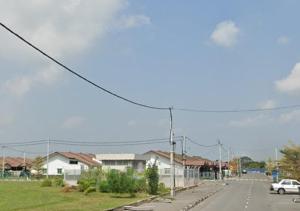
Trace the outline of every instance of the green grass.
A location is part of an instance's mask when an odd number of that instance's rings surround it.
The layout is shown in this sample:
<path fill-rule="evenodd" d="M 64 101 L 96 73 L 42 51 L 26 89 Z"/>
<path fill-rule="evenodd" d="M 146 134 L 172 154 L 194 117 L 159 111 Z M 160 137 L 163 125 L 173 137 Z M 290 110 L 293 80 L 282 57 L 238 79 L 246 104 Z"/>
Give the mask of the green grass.
<path fill-rule="evenodd" d="M 96 210 L 103 210 L 114 207 L 130 203 L 147 197 L 147 194 L 137 194 L 135 198 L 131 198 L 127 195 L 117 195 L 105 193 L 91 193 L 86 196 L 80 192 L 70 192 L 66 193 L 62 192 L 62 188 L 58 187 L 41 187 L 39 182 L 5 182 L 1 181 L 0 184 L 0 210 L 5 210 L 7 211 L 12 210 L 16 211 L 19 210 L 42 211 L 60 211 L 67 210 L 71 211 Z"/>

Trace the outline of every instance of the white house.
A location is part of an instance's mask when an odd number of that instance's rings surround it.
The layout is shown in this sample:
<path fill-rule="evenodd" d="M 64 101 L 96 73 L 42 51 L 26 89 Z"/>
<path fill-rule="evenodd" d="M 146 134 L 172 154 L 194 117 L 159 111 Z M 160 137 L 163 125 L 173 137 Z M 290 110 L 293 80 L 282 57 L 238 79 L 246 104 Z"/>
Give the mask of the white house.
<path fill-rule="evenodd" d="M 77 172 L 80 176 L 80 172 L 86 170 L 100 166 L 100 163 L 95 159 L 95 155 L 91 154 L 82 153 L 66 152 L 55 152 L 49 155 L 49 156 L 48 166 L 47 164 L 47 159 L 45 156 L 44 160 L 43 169 L 43 172 L 45 176 L 48 172 L 48 175 L 62 175 L 67 171 L 71 172 L 69 171 Z"/>
<path fill-rule="evenodd" d="M 170 153 L 161 151 L 149 151 L 143 154 L 148 157 L 147 158 L 147 165 L 150 164 L 156 163 L 159 173 L 159 182 L 163 183 L 168 187 L 170 186 L 170 182 L 171 180 L 170 176 L 171 174 L 170 157 Z M 177 187 L 181 187 L 185 186 L 184 181 L 184 168 L 182 160 L 179 159 L 175 156 L 174 160 L 175 164 L 175 183 Z"/>
<path fill-rule="evenodd" d="M 128 154 L 122 153 L 124 154 L 96 154 L 96 159 L 100 161 L 102 165 L 102 170 L 114 169 L 122 171 L 124 171 L 129 167 L 140 173 L 144 171 L 145 170 L 146 160 L 146 156 L 138 154 Z"/>

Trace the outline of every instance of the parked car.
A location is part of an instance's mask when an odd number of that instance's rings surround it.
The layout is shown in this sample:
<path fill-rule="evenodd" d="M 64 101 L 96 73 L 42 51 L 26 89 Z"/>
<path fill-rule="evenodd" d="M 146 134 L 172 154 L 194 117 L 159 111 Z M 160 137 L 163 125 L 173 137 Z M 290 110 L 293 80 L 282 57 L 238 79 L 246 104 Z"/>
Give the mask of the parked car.
<path fill-rule="evenodd" d="M 247 170 L 245 169 L 243 169 L 242 172 L 242 174 L 247 174 Z"/>
<path fill-rule="evenodd" d="M 283 179 L 278 183 L 272 183 L 270 189 L 272 191 L 274 191 L 280 194 L 289 193 L 300 193 L 300 182 L 296 180 L 288 179 Z"/>

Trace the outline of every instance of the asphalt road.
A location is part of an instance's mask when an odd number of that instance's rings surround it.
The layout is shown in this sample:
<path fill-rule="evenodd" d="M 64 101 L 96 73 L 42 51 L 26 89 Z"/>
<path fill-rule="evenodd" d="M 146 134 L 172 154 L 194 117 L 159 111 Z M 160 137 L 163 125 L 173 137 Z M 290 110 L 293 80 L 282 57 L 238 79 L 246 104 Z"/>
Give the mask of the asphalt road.
<path fill-rule="evenodd" d="M 217 210 L 224 211 L 300 211 L 300 203 L 294 203 L 292 198 L 300 198 L 300 194 L 288 194 L 282 195 L 270 193 L 269 188 L 271 183 L 264 175 L 258 174 L 249 174 L 242 177 L 241 180 L 236 180 L 228 181 L 228 185 L 221 191 L 212 196 L 198 205 L 191 210 L 196 211 L 219 211 Z"/>

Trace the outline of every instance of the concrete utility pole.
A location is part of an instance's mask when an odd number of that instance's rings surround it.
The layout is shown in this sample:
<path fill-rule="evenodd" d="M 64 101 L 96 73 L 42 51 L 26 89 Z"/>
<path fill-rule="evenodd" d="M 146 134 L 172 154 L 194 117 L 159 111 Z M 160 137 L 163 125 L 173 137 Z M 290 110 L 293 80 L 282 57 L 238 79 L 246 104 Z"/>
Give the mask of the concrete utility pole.
<path fill-rule="evenodd" d="M 278 157 L 278 149 L 276 146 L 275 151 L 275 155 L 276 169 L 277 172 L 276 177 L 276 181 L 278 184 L 279 180 L 279 172 Z"/>
<path fill-rule="evenodd" d="M 49 158 L 50 144 L 50 137 L 47 144 L 47 174 L 46 175 L 48 179 L 49 176 Z"/>
<path fill-rule="evenodd" d="M 24 171 L 26 168 L 26 155 L 24 150 L 23 153 L 23 159 L 24 167 Z"/>
<path fill-rule="evenodd" d="M 2 146 L 2 177 L 4 178 L 5 164 L 5 154 L 4 150 L 5 146 Z"/>
<path fill-rule="evenodd" d="M 175 148 L 175 144 L 176 144 L 173 139 L 173 123 L 172 108 L 169 108 L 170 116 L 170 157 L 171 177 L 170 176 L 171 181 L 170 186 L 171 184 L 170 190 L 170 194 L 171 198 L 175 197 L 175 165 L 174 158 Z"/>
<path fill-rule="evenodd" d="M 219 150 L 219 180 L 222 180 L 222 153 L 221 144 L 220 140 L 218 140 Z"/>

